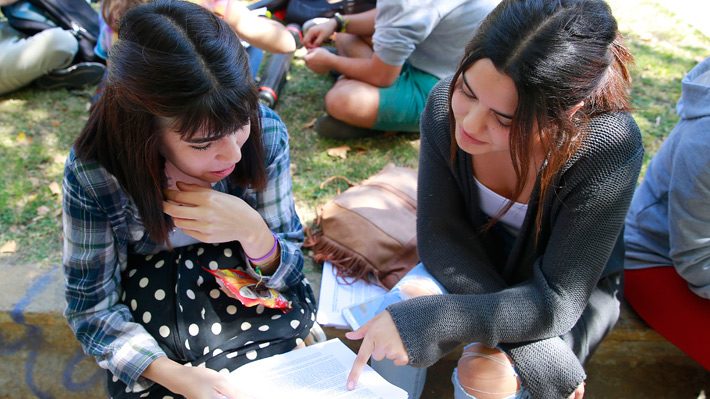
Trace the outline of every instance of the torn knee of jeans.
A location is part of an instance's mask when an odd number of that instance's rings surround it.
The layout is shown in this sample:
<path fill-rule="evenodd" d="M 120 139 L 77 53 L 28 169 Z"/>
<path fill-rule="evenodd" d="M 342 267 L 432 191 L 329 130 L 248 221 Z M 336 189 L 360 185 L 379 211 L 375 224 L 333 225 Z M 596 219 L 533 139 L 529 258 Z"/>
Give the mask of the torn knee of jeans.
<path fill-rule="evenodd" d="M 520 388 L 520 380 L 513 366 L 512 361 L 503 351 L 480 344 L 475 344 L 466 348 L 458 364 L 458 382 L 466 393 L 479 399 L 487 399 L 506 398 L 517 393 Z"/>

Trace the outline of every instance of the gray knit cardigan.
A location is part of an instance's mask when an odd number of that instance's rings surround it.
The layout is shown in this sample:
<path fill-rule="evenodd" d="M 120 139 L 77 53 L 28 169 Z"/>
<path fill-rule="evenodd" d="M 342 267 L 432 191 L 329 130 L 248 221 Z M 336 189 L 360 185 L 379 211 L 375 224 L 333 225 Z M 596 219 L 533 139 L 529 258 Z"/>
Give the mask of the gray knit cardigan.
<path fill-rule="evenodd" d="M 494 228 L 483 234 L 481 228 L 487 220 L 480 210 L 470 155 L 459 149 L 452 167 L 450 152 L 451 143 L 447 99 L 450 78 L 442 81 L 432 90 L 421 120 L 421 146 L 418 183 L 418 249 L 421 261 L 427 269 L 451 294 L 422 297 L 388 306 L 410 358 L 410 365 L 427 368 L 461 343 L 481 342 L 491 347 L 500 345 L 512 358 L 525 386 L 535 399 L 567 398 L 586 377 L 583 366 L 618 318 L 622 283 L 624 218 L 631 200 L 642 162 L 643 148 L 640 132 L 633 118 L 626 111 L 595 116 L 590 123 L 584 145 L 557 175 L 542 205 L 538 204 L 539 178 L 535 186 L 523 225 L 510 250 Z M 540 208 L 544 214 L 536 242 L 535 216 Z"/>

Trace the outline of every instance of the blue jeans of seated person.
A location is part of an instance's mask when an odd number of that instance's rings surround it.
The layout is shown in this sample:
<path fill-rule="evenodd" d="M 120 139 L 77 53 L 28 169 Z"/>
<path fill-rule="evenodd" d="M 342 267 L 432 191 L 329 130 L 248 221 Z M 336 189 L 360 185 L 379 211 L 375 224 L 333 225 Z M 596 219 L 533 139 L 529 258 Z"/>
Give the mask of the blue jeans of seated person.
<path fill-rule="evenodd" d="M 380 361 L 371 360 L 371 366 L 384 378 L 391 383 L 407 391 L 410 399 L 420 398 L 426 379 L 426 369 L 409 366 L 395 366 L 393 361 L 386 358 Z M 434 295 L 448 293 L 443 287 L 426 269 L 424 265 L 420 263 L 408 273 L 386 294 L 380 307 L 378 313 L 382 312 L 391 304 L 410 298 L 405 285 L 410 284 L 415 284 L 420 288 L 426 289 Z M 476 397 L 467 393 L 462 386 L 458 378 L 458 370 L 454 369 L 452 376 L 452 382 L 454 386 L 454 399 L 476 399 Z M 530 397 L 529 392 L 521 385 L 520 389 L 514 394 L 503 399 L 526 399 Z M 517 374 L 513 368 L 513 372 L 517 378 Z M 497 349 L 502 351 L 501 347 Z"/>
<path fill-rule="evenodd" d="M 250 71 L 253 79 L 256 79 L 259 70 L 260 64 L 263 58 L 263 50 L 250 45 L 246 49 L 247 54 L 249 59 Z"/>

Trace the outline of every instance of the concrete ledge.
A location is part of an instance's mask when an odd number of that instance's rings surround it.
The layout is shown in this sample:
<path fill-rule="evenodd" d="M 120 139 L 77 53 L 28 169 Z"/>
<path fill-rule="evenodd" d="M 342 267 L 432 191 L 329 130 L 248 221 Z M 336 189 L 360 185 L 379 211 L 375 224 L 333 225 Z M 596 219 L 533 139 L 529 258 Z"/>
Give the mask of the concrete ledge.
<path fill-rule="evenodd" d="M 601 364 L 625 364 L 631 366 L 643 364 L 655 364 L 660 363 L 680 365 L 693 365 L 698 364 L 654 330 L 636 314 L 629 304 L 624 301 L 621 308 L 621 316 L 614 329 L 605 339 L 594 355 L 591 361 Z"/>
<path fill-rule="evenodd" d="M 2 359 L 0 366 L 0 398 L 106 398 L 106 392 L 103 385 L 106 372 L 99 370 L 94 360 L 84 355 L 62 315 L 64 305 L 63 288 L 64 284 L 60 266 L 41 268 L 29 265 L 11 265 L 0 262 L 0 272 L 4 277 L 0 283 L 0 353 Z"/>
<path fill-rule="evenodd" d="M 42 268 L 30 265 L 12 265 L 0 261 L 0 272 L 4 277 L 0 282 L 0 372 L 0 399 L 21 398 L 63 399 L 68 398 L 98 399 L 107 397 L 104 385 L 105 371 L 99 369 L 93 358 L 84 355 L 62 315 L 65 304 L 63 293 L 63 276 L 59 265 Z M 616 329 L 604 341 L 588 366 L 587 398 L 684 397 L 697 398 L 699 388 L 710 394 L 710 374 L 645 324 L 628 305 L 624 304 L 621 317 Z M 448 398 L 452 395 L 450 376 L 460 353 L 455 351 L 430 368 L 424 398 Z M 306 261 L 306 274 L 317 294 L 320 283 L 320 266 L 314 264 Z M 360 343 L 347 340 L 344 335 L 347 330 L 324 328 L 329 338 L 338 337 L 356 352 Z M 659 382 L 664 384 L 665 393 L 657 396 Z M 654 381 L 649 381 L 654 372 L 660 375 Z M 648 395 L 640 394 L 644 389 L 651 390 Z"/>

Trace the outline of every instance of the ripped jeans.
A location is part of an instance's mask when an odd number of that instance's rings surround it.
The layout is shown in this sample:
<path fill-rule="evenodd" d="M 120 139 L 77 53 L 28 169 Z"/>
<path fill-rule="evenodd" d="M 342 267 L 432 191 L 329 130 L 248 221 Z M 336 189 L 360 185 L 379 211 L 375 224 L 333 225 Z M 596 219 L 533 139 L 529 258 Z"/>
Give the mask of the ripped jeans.
<path fill-rule="evenodd" d="M 486 352 L 497 352 L 495 356 L 477 349 L 483 345 L 473 343 L 465 347 L 459 366 L 465 361 L 469 361 L 475 357 L 479 361 L 489 361 L 496 364 L 489 364 L 489 370 L 493 370 L 502 374 L 509 373 L 517 379 L 520 388 L 512 391 L 496 392 L 473 387 L 462 384 L 459 378 L 459 367 L 453 371 L 452 378 L 454 389 L 454 399 L 478 399 L 482 397 L 500 399 L 526 399 L 530 397 L 529 392 L 521 384 L 517 373 L 507 355 L 498 347 L 496 351 L 488 348 Z M 447 294 L 446 290 L 428 273 L 423 264 L 419 263 L 392 288 L 385 296 L 378 313 L 382 312 L 391 304 L 418 296 Z M 410 399 L 416 399 L 420 397 L 424 387 L 427 370 L 410 366 L 395 366 L 392 360 L 386 359 L 379 361 L 371 360 L 372 367 L 383 377 L 391 383 L 407 391 Z M 503 378 L 490 376 L 480 377 L 481 380 Z M 478 392 L 479 396 L 471 395 L 471 391 Z"/>

